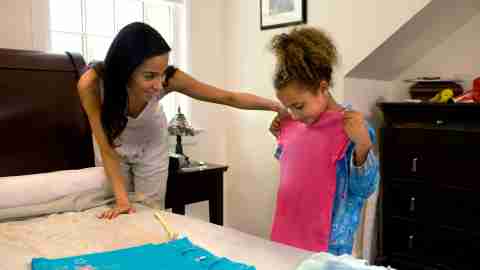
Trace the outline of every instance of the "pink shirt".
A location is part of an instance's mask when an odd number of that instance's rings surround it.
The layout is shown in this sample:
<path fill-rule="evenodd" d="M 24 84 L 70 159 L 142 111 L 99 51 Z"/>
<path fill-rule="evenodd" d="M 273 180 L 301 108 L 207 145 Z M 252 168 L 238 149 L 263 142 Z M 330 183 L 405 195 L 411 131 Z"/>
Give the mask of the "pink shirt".
<path fill-rule="evenodd" d="M 336 161 L 342 158 L 346 150 L 349 140 L 343 128 L 343 112 L 326 111 L 318 121 L 308 126 L 300 122 L 289 119 L 282 121 L 279 142 L 282 146 L 282 154 L 280 158 L 280 184 L 278 189 L 276 210 L 273 223 L 271 236 L 272 240 L 304 249 L 318 252 L 328 250 L 328 246 L 331 223 L 332 210 L 336 184 Z"/>

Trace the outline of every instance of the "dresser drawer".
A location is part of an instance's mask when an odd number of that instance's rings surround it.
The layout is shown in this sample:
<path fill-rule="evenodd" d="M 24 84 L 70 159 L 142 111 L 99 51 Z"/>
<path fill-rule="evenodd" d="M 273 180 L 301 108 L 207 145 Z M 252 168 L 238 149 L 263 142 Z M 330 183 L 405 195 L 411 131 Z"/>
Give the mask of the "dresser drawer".
<path fill-rule="evenodd" d="M 393 217 L 408 218 L 416 220 L 421 220 L 426 219 L 430 211 L 429 210 L 430 205 L 429 200 L 432 199 L 426 196 L 427 192 L 424 184 L 396 182 L 393 181 L 388 183 L 385 199 L 386 203 L 385 207 L 387 207 L 386 212 L 388 215 Z"/>
<path fill-rule="evenodd" d="M 428 181 L 438 185 L 467 188 L 480 191 L 480 181 L 475 180 L 478 175 L 475 171 L 480 164 L 480 138 L 477 133 L 456 131 L 452 130 L 435 130 L 408 128 L 386 128 L 384 131 L 383 153 L 382 158 L 385 176 L 391 178 L 401 178 L 414 179 L 420 181 Z"/>
<path fill-rule="evenodd" d="M 385 169 L 384 172 L 386 177 L 417 178 L 421 178 L 426 177 L 429 169 L 425 165 L 428 160 L 425 154 L 428 153 L 423 143 L 423 138 L 418 138 L 417 131 L 416 129 L 408 129 L 386 128 L 383 131 L 383 137 L 384 139 L 381 160 Z"/>
<path fill-rule="evenodd" d="M 394 218 L 392 218 L 387 221 L 388 226 L 385 230 L 385 251 L 394 256 L 401 257 L 409 257 L 413 260 L 416 258 L 426 262 L 430 262 L 447 266 L 452 266 L 451 269 L 462 269 L 457 266 L 472 265 L 475 257 L 479 255 L 480 247 L 480 236 L 465 232 L 452 230 L 431 226 L 421 225 Z"/>
<path fill-rule="evenodd" d="M 459 229 L 464 229 L 474 233 L 480 234 L 480 204 L 479 202 L 480 192 L 474 191 L 454 189 L 450 189 L 439 187 L 434 187 L 429 193 L 425 194 L 426 198 L 431 197 L 427 218 L 433 223 L 438 225 L 451 227 Z M 480 254 L 480 250 L 478 250 L 479 256 Z"/>
<path fill-rule="evenodd" d="M 407 219 L 419 221 L 437 226 L 451 227 L 457 229 L 464 229 L 476 233 L 480 233 L 480 218 L 477 218 L 480 212 L 480 203 L 478 203 L 479 192 L 467 190 L 437 187 L 429 184 L 425 184 L 399 181 L 386 181 L 385 206 L 385 212 L 387 216 Z"/>
<path fill-rule="evenodd" d="M 477 270 L 476 266 L 472 265 L 467 265 L 459 266 L 458 264 L 454 266 L 442 263 L 436 262 L 419 262 L 409 257 L 393 257 L 384 265 L 393 267 L 394 269 L 403 270 L 473 270 Z"/>

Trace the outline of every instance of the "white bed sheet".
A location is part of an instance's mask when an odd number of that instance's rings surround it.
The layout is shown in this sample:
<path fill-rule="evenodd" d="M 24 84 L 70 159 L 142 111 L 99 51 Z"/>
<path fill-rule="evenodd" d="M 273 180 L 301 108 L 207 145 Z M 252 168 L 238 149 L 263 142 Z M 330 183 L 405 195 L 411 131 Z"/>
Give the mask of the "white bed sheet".
<path fill-rule="evenodd" d="M 0 223 L 0 270 L 29 270 L 31 259 L 35 257 L 44 257 L 53 258 L 78 255 L 93 252 L 98 252 L 150 243 L 165 242 L 166 234 L 161 226 L 154 218 L 152 209 L 137 204 L 137 213 L 130 215 L 122 215 L 113 220 L 101 220 L 96 218 L 96 214 L 104 211 L 106 207 L 99 207 L 82 212 L 77 212 L 58 214 L 21 221 Z M 189 237 L 192 242 L 209 250 L 217 256 L 224 256 L 233 260 L 253 265 L 259 270 L 293 270 L 304 260 L 309 257 L 312 253 L 270 241 L 232 229 L 205 222 L 197 219 L 162 211 L 165 219 L 173 230 Z"/>

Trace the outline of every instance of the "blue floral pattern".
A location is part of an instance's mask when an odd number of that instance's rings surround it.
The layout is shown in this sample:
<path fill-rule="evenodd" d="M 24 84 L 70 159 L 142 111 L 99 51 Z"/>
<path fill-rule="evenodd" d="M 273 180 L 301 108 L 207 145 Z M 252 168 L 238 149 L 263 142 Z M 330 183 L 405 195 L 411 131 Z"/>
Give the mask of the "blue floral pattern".
<path fill-rule="evenodd" d="M 363 165 L 358 167 L 354 165 L 354 150 L 355 146 L 351 141 L 347 149 L 345 156 L 337 162 L 336 171 L 336 190 L 332 212 L 332 224 L 329 243 L 329 252 L 336 255 L 347 254 L 351 254 L 356 231 L 359 224 L 361 211 L 365 202 L 372 193 L 377 189 L 379 180 L 379 163 L 372 149 L 368 154 L 367 158 Z M 376 139 L 374 130 L 368 126 L 370 136 L 373 143 L 375 144 Z"/>

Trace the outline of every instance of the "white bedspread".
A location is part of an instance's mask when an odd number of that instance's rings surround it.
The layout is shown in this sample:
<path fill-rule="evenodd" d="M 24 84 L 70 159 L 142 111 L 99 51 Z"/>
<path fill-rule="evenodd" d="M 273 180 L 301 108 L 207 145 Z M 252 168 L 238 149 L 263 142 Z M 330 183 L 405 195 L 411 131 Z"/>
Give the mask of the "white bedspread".
<path fill-rule="evenodd" d="M 166 234 L 161 226 L 154 218 L 152 209 L 137 204 L 137 213 L 130 215 L 122 215 L 113 220 L 101 220 L 94 216 L 107 208 L 99 207 L 82 212 L 58 214 L 21 221 L 0 223 L 0 270 L 29 270 L 32 257 L 44 257 L 53 258 L 78 255 L 93 252 L 104 251 L 155 242 L 162 242 L 166 240 Z M 166 212 L 162 212 L 166 220 L 172 229 L 189 237 L 192 242 L 209 250 L 217 256 L 224 256 L 234 260 L 253 265 L 259 270 L 293 270 L 312 253 L 276 243 L 231 229 L 191 218 Z"/>

